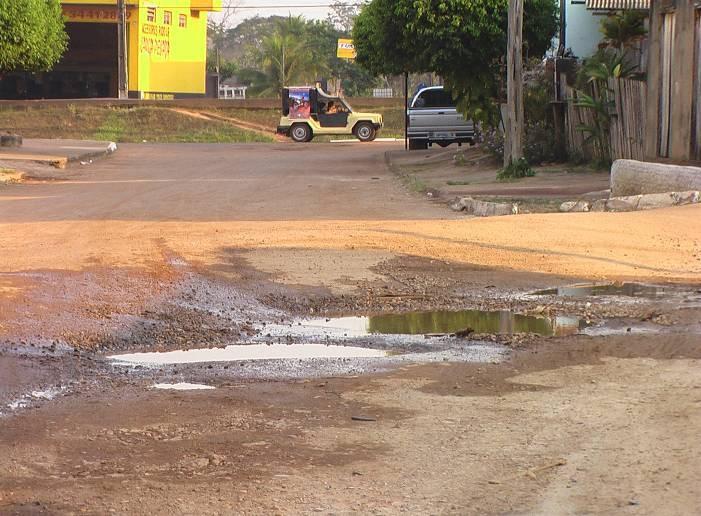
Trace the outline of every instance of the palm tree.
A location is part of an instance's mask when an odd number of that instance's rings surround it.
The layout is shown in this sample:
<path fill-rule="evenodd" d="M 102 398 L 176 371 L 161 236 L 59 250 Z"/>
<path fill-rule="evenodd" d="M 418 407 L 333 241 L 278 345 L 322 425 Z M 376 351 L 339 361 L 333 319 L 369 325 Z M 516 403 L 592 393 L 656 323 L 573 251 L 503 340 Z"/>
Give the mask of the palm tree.
<path fill-rule="evenodd" d="M 283 87 L 295 84 L 300 84 L 314 81 L 319 74 L 325 71 L 325 65 L 315 58 L 313 49 L 308 43 L 306 36 L 306 24 L 302 16 L 290 17 L 278 23 L 273 33 L 263 39 L 260 50 L 260 59 L 266 78 L 266 87 L 262 90 L 262 95 L 279 95 Z"/>

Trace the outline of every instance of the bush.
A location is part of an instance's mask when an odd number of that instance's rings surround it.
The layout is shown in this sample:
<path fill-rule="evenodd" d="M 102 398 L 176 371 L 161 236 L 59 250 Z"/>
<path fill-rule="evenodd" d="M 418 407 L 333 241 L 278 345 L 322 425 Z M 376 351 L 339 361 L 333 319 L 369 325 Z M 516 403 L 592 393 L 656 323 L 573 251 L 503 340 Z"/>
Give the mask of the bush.
<path fill-rule="evenodd" d="M 562 156 L 560 156 L 554 143 L 555 139 L 554 129 L 544 124 L 528 124 L 525 129 L 524 156 L 528 162 L 537 165 L 542 163 L 562 161 Z M 504 134 L 499 130 L 495 129 L 491 129 L 483 135 L 482 143 L 486 150 L 497 158 L 503 161 L 504 153 Z"/>
<path fill-rule="evenodd" d="M 524 138 L 524 156 L 529 164 L 538 165 L 545 162 L 556 162 L 566 160 L 562 149 L 558 149 L 555 143 L 557 141 L 554 126 L 553 114 L 550 105 L 551 91 L 552 85 L 541 63 L 538 63 L 526 72 L 526 82 L 524 90 L 525 131 Z M 482 142 L 487 151 L 503 161 L 504 147 L 504 135 L 500 130 L 492 128 L 484 133 Z"/>
<path fill-rule="evenodd" d="M 502 169 L 497 174 L 497 179 L 500 180 L 516 179 L 535 176 L 535 172 L 534 172 L 525 158 L 521 158 Z"/>

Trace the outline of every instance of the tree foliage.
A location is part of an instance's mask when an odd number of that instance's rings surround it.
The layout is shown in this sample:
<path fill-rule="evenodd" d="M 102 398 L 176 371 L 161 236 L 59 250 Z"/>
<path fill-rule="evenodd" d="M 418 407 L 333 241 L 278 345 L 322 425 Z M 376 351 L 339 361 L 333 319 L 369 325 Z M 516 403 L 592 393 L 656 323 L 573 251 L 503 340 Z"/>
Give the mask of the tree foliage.
<path fill-rule="evenodd" d="M 283 85 L 305 84 L 312 83 L 319 77 L 340 79 L 343 90 L 349 96 L 368 94 L 377 81 L 375 76 L 356 63 L 336 57 L 337 39 L 351 35 L 340 26 L 350 27 L 354 19 L 353 11 L 340 3 L 339 10 L 332 10 L 333 16 L 326 20 L 307 20 L 301 17 L 287 17 L 273 16 L 265 18 L 256 17 L 246 20 L 234 28 L 228 30 L 223 52 L 221 71 L 235 69 L 235 75 L 241 83 L 249 86 L 248 93 L 252 95 L 277 95 Z M 236 66 L 228 66 L 233 62 Z"/>
<path fill-rule="evenodd" d="M 373 0 L 362 9 L 353 32 L 359 63 L 375 74 L 397 74 L 405 72 L 434 72 L 440 74 L 459 103 L 461 110 L 476 120 L 494 121 L 504 82 L 507 33 L 508 0 Z M 558 6 L 554 0 L 526 0 L 524 20 L 524 52 L 527 57 L 542 57 L 551 44 L 551 40 L 557 29 Z"/>
<path fill-rule="evenodd" d="M 35 71 L 45 71 L 51 69 L 61 58 L 67 47 L 67 39 L 61 7 L 58 0 L 0 0 L 0 72 L 6 72 L 18 70 Z"/>
<path fill-rule="evenodd" d="M 640 11 L 624 11 L 607 17 L 602 20 L 601 25 L 601 31 L 604 37 L 604 42 L 610 46 L 617 49 L 625 48 L 644 37 L 647 33 L 645 22 L 648 13 Z"/>

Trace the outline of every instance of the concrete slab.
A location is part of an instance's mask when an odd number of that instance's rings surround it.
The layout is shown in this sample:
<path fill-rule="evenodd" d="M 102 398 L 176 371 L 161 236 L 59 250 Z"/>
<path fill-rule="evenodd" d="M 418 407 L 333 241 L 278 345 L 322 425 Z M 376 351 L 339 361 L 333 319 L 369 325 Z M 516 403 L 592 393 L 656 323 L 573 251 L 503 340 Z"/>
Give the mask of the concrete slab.
<path fill-rule="evenodd" d="M 114 142 L 61 139 L 25 139 L 21 148 L 1 148 L 0 153 L 0 161 L 29 161 L 49 164 L 58 168 L 64 168 L 71 162 L 85 161 L 109 155 L 117 150 L 117 146 Z"/>

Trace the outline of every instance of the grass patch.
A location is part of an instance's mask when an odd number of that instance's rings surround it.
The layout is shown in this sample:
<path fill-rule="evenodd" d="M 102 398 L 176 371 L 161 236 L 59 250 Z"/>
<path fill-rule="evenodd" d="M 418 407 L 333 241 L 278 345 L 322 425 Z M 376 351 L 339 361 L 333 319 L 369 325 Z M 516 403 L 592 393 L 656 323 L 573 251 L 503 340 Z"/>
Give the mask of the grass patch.
<path fill-rule="evenodd" d="M 0 110 L 0 117 L 5 127 L 10 128 L 28 138 L 67 138 L 112 141 L 125 143 L 138 142 L 177 143 L 181 142 L 220 143 L 273 142 L 273 137 L 240 129 L 226 122 L 196 119 L 167 109 L 156 107 L 122 107 L 86 106 L 79 104 L 70 104 L 65 106 L 33 106 L 25 108 Z"/>
<path fill-rule="evenodd" d="M 449 180 L 445 183 L 450 186 L 462 186 L 469 185 L 471 181 L 463 180 Z"/>
<path fill-rule="evenodd" d="M 118 115 L 116 111 L 111 111 L 107 116 L 101 125 L 93 135 L 92 139 L 118 142 L 123 141 L 122 138 L 125 128 L 124 118 Z"/>

